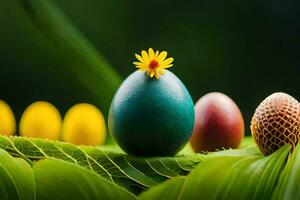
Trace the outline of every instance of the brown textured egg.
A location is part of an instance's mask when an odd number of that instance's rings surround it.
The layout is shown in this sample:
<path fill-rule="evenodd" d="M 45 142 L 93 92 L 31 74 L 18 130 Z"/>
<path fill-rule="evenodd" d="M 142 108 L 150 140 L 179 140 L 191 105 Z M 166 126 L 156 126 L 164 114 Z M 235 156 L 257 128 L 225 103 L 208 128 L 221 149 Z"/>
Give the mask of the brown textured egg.
<path fill-rule="evenodd" d="M 268 155 L 272 153 L 287 143 L 291 144 L 294 149 L 298 142 L 300 135 L 300 105 L 296 99 L 287 94 L 283 93 L 274 93 L 265 99 L 257 108 L 251 122 L 251 133 L 260 150 L 264 155 Z"/>

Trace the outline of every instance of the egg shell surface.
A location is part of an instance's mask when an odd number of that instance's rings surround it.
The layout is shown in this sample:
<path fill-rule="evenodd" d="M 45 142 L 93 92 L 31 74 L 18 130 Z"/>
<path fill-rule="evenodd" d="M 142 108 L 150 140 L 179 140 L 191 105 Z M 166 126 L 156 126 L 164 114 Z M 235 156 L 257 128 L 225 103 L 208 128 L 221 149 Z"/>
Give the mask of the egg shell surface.
<path fill-rule="evenodd" d="M 192 133 L 194 122 L 194 106 L 193 101 L 188 91 L 179 79 L 171 72 L 166 69 L 166 73 L 158 79 L 148 77 L 146 73 L 141 71 L 136 71 L 129 76 L 122 84 L 115 95 L 111 104 L 108 121 L 108 127 L 114 139 L 124 151 L 131 155 L 147 157 L 152 156 L 171 156 L 177 153 L 188 141 Z"/>

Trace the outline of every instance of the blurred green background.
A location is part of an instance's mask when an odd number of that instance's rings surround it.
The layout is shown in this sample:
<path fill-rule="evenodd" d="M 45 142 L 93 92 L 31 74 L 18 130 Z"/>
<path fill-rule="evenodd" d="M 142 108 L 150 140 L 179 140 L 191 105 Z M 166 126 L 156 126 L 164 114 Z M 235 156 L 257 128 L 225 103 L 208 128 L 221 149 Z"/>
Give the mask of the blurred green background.
<path fill-rule="evenodd" d="M 244 115 L 246 124 L 246 129 L 249 135 L 249 123 L 256 106 L 268 95 L 277 91 L 287 92 L 300 100 L 300 86 L 299 82 L 300 72 L 300 4 L 296 1 L 289 0 L 219 1 L 208 0 L 168 1 L 154 0 L 150 1 L 94 0 L 49 0 L 55 3 L 78 29 L 96 48 L 106 59 L 120 75 L 123 79 L 135 70 L 132 62 L 135 61 L 134 54 L 150 47 L 160 50 L 167 50 L 170 56 L 175 58 L 174 65 L 171 69 L 186 85 L 195 101 L 208 92 L 217 91 L 227 94 L 237 103 Z M 75 103 L 86 102 L 94 104 L 107 114 L 108 104 L 99 105 L 99 97 L 95 98 L 95 94 L 86 89 L 76 75 L 70 70 L 70 66 L 66 67 L 66 59 L 71 59 L 63 55 L 52 42 L 32 21 L 28 15 L 16 0 L 0 0 L 0 98 L 6 101 L 12 108 L 18 120 L 26 107 L 33 102 L 39 100 L 46 100 L 58 107 L 62 114 Z"/>

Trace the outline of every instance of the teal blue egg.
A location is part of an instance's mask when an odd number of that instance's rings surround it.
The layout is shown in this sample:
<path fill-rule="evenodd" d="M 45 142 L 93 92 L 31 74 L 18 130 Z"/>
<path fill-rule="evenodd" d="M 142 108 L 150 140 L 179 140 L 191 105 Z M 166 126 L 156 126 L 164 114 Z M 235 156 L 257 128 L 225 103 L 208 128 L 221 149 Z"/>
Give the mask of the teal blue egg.
<path fill-rule="evenodd" d="M 157 156 L 171 156 L 176 154 L 188 141 L 191 136 L 194 123 L 194 103 L 188 91 L 181 81 L 171 72 L 166 69 L 166 73 L 158 79 L 149 77 L 145 72 L 136 71 L 129 76 L 122 84 L 114 96 L 110 109 L 108 121 L 109 130 L 114 139 L 124 151 L 131 155 L 144 157 Z"/>

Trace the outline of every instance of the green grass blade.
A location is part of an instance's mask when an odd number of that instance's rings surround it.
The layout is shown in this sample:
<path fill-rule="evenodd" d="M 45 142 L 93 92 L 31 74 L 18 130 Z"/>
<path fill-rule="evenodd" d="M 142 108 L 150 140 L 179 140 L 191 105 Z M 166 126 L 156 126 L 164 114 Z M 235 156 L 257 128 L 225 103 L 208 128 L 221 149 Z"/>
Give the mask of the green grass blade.
<path fill-rule="evenodd" d="M 132 200 L 137 198 L 132 194 L 120 187 L 110 182 L 96 174 L 80 166 L 65 161 L 59 160 L 55 160 L 45 159 L 37 162 L 34 166 L 34 174 L 36 182 L 37 188 L 37 199 L 50 200 L 63 200 L 67 199 L 80 200 L 84 199 L 87 200 L 96 200 L 94 199 L 102 200 L 113 200 L 117 199 Z"/>
<path fill-rule="evenodd" d="M 63 58 L 65 66 L 69 68 L 70 72 L 74 74 L 83 85 L 94 97 L 98 102 L 103 111 L 107 113 L 113 94 L 119 85 L 121 80 L 119 76 L 106 60 L 95 48 L 76 28 L 64 14 L 55 4 L 53 1 L 45 0 L 40 1 L 32 0 L 17 0 L 18 3 L 36 26 L 49 40 Z"/>

